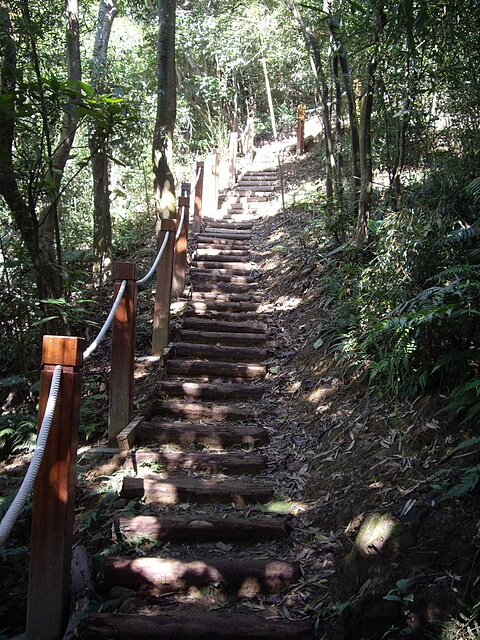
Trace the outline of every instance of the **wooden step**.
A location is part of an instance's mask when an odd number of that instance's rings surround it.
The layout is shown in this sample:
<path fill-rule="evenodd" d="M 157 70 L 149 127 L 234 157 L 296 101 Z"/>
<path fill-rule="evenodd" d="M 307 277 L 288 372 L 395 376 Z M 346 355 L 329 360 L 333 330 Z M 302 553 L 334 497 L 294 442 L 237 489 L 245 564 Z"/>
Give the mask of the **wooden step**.
<path fill-rule="evenodd" d="M 223 401 L 229 400 L 236 402 L 246 399 L 256 400 L 261 399 L 265 391 L 264 385 L 256 384 L 212 383 L 190 382 L 180 382 L 169 380 L 165 380 L 157 383 L 153 392 L 157 398 L 162 396 L 175 397 L 184 397 L 198 399 L 213 399 Z"/>
<path fill-rule="evenodd" d="M 121 539 L 125 538 L 138 537 L 164 541 L 172 541 L 180 543 L 192 541 L 199 543 L 221 541 L 225 543 L 246 544 L 267 540 L 284 539 L 289 535 L 289 520 L 285 517 L 273 517 L 266 518 L 229 516 L 225 517 L 213 516 L 209 514 L 202 514 L 198 516 L 187 515 L 183 516 L 138 516 L 116 517 L 114 521 L 114 533 Z"/>
<path fill-rule="evenodd" d="M 263 486 L 257 483 L 248 483 L 237 480 L 217 482 L 211 479 L 204 480 L 200 478 L 186 479 L 178 478 L 170 478 L 166 480 L 159 480 L 155 478 L 143 477 L 124 477 L 119 496 L 128 500 L 139 498 L 145 499 L 146 502 L 164 505 L 173 505 L 187 503 L 216 504 L 214 503 L 233 504 L 237 507 L 242 507 L 248 504 L 265 504 L 273 500 L 274 496 L 273 487 Z"/>
<path fill-rule="evenodd" d="M 181 338 L 187 342 L 193 343 L 212 344 L 228 344 L 231 346 L 256 346 L 265 344 L 267 337 L 265 334 L 255 333 L 243 333 L 198 331 L 182 329 Z"/>
<path fill-rule="evenodd" d="M 254 322 L 257 318 L 262 317 L 258 314 L 250 311 L 244 313 L 240 311 L 230 312 L 204 310 L 196 310 L 188 307 L 185 312 L 185 317 L 184 322 L 186 322 L 192 318 L 207 319 L 213 321 L 227 322 L 230 324 L 237 322 L 246 322 L 250 321 Z"/>
<path fill-rule="evenodd" d="M 189 422 L 163 423 L 144 422 L 141 427 L 140 440 L 144 443 L 148 442 L 163 445 L 179 446 L 186 448 L 200 445 L 220 449 L 224 449 L 235 446 L 266 446 L 268 439 L 268 435 L 265 429 L 255 425 L 241 424 L 225 424 L 221 417 L 219 424 L 198 424 Z"/>
<path fill-rule="evenodd" d="M 235 312 L 248 312 L 250 311 L 255 312 L 258 308 L 258 303 L 245 301 L 239 302 L 235 302 L 230 300 L 220 301 L 208 301 L 206 302 L 189 300 L 187 308 L 196 312 L 209 311 L 219 311 L 224 312 L 228 311 Z"/>
<path fill-rule="evenodd" d="M 168 359 L 166 366 L 167 374 L 198 377 L 204 375 L 210 378 L 214 377 L 229 378 L 238 381 L 263 378 L 266 376 L 266 365 L 247 363 L 179 359 Z"/>
<path fill-rule="evenodd" d="M 209 242 L 216 239 L 231 240 L 243 241 L 247 241 L 251 239 L 251 233 L 248 231 L 225 231 L 217 230 L 215 231 L 211 230 L 203 233 L 198 236 L 198 240 L 205 240 L 207 237 Z"/>
<path fill-rule="evenodd" d="M 136 450 L 129 452 L 125 461 L 125 468 L 133 470 L 136 475 L 144 475 L 151 472 L 152 468 L 160 466 L 162 470 L 169 472 L 181 470 L 186 470 L 214 474 L 258 474 L 265 470 L 265 458 L 263 454 L 254 452 L 234 451 L 223 453 L 192 451 L 181 452 L 177 451 L 152 451 Z"/>
<path fill-rule="evenodd" d="M 132 589 L 154 589 L 156 594 L 176 592 L 184 592 L 193 587 L 200 589 L 211 586 L 215 583 L 221 583 L 221 589 L 235 592 L 239 596 L 253 596 L 268 593 L 282 592 L 286 587 L 298 581 L 301 576 L 299 564 L 272 560 L 235 560 L 212 557 L 188 562 L 174 559 L 106 557 L 103 561 L 103 588 L 108 591 L 115 586 L 122 586 Z"/>
<path fill-rule="evenodd" d="M 252 408 L 238 407 L 232 404 L 227 404 L 223 405 L 219 404 L 212 405 L 199 402 L 192 402 L 188 403 L 184 402 L 169 400 L 153 400 L 150 406 L 150 410 L 149 415 L 160 415 L 166 417 L 180 418 L 190 420 L 195 420 L 199 419 L 211 421 L 221 421 L 225 420 L 234 421 L 244 421 L 253 420 L 257 417 L 255 412 Z"/>
<path fill-rule="evenodd" d="M 191 295 L 191 301 L 203 301 L 207 303 L 212 302 L 238 302 L 261 303 L 265 300 L 263 297 L 252 292 L 236 294 L 237 293 L 227 293 L 204 291 L 193 291 Z"/>
<path fill-rule="evenodd" d="M 266 323 L 257 321 L 246 322 L 240 321 L 234 321 L 238 314 L 236 313 L 230 313 L 232 321 L 223 321 L 192 317 L 185 318 L 183 326 L 186 329 L 193 329 L 203 331 L 208 331 L 240 333 L 255 333 L 266 334 L 268 328 Z"/>
<path fill-rule="evenodd" d="M 204 247 L 204 245 L 227 248 L 232 248 L 240 250 L 248 250 L 249 247 L 245 239 L 230 239 L 222 238 L 218 236 L 213 236 L 206 234 L 199 234 L 197 237 L 197 247 Z"/>
<path fill-rule="evenodd" d="M 252 222 L 242 222 L 234 223 L 236 222 L 214 221 L 208 221 L 205 229 L 205 233 L 208 233 L 210 229 L 216 230 L 220 229 L 231 230 L 250 230 L 254 227 Z"/>
<path fill-rule="evenodd" d="M 219 256 L 219 252 L 214 250 L 210 251 L 204 250 L 206 251 L 197 251 L 193 261 L 200 262 L 211 262 L 232 263 L 236 265 L 238 263 L 252 265 L 251 258 L 251 252 L 247 251 L 240 253 L 242 254 L 232 253 L 229 251 L 223 251 Z"/>
<path fill-rule="evenodd" d="M 314 625 L 311 621 L 292 621 L 284 619 L 273 619 L 257 613 L 252 613 L 211 610 L 204 608 L 188 612 L 183 608 L 179 610 L 169 609 L 165 615 L 154 615 L 98 613 L 90 614 L 86 624 L 87 640 L 172 640 L 239 640 L 240 636 L 246 640 L 313 640 L 315 636 Z"/>
<path fill-rule="evenodd" d="M 212 257 L 225 256 L 231 256 L 250 257 L 252 252 L 249 249 L 217 248 L 216 249 L 214 245 L 212 248 L 207 248 L 203 246 L 197 248 L 195 252 L 197 256 L 208 256 Z"/>
<path fill-rule="evenodd" d="M 193 263 L 193 267 L 199 269 L 231 269 L 236 271 L 234 272 L 240 271 L 244 273 L 252 272 L 255 268 L 255 264 L 249 261 L 239 259 L 231 260 L 226 259 L 221 261 L 204 259 L 200 260 L 194 258 Z"/>
<path fill-rule="evenodd" d="M 243 363 L 262 363 L 267 357 L 267 349 L 257 347 L 220 346 L 208 344 L 181 342 L 174 342 L 170 352 L 174 358 L 198 358 L 225 363 L 236 362 L 243 367 Z M 168 361 L 167 363 L 167 372 L 168 370 Z"/>
<path fill-rule="evenodd" d="M 223 283 L 211 284 L 199 282 L 195 282 L 194 287 L 194 292 L 207 292 L 217 294 L 224 294 L 228 293 L 235 294 L 243 294 L 255 291 L 258 289 L 257 283 L 235 284 Z"/>
<path fill-rule="evenodd" d="M 191 271 L 191 281 L 194 283 L 199 282 L 220 283 L 243 284 L 251 284 L 257 282 L 258 278 L 248 275 L 242 275 L 242 271 L 221 269 L 208 269 L 206 270 L 196 269 Z"/>

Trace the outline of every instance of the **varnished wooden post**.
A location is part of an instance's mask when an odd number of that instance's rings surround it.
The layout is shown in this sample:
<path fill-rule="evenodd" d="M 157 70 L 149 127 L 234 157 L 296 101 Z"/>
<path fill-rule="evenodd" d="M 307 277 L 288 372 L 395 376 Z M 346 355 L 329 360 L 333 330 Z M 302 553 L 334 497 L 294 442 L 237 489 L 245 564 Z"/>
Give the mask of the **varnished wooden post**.
<path fill-rule="evenodd" d="M 218 211 L 219 182 L 220 184 L 220 168 L 221 156 L 219 151 L 215 150 L 213 154 L 213 169 L 212 167 L 214 184 L 213 199 L 213 203 L 214 211 Z"/>
<path fill-rule="evenodd" d="M 168 219 L 161 220 L 161 228 L 159 236 L 159 245 L 163 242 L 166 231 L 170 232 L 168 241 L 157 269 L 156 292 L 154 310 L 153 326 L 152 351 L 152 356 L 161 356 L 169 340 L 169 329 L 173 268 L 173 263 L 175 240 L 176 220 Z"/>
<path fill-rule="evenodd" d="M 30 553 L 30 560 L 26 633 L 27 640 L 58 640 L 62 638 L 68 621 L 69 609 L 70 576 L 74 513 L 76 467 L 84 343 L 84 339 L 71 337 L 44 336 L 43 344 L 38 423 L 39 429 L 44 416 L 55 365 L 62 365 L 62 371 L 57 403 L 46 447 L 34 487 Z"/>
<path fill-rule="evenodd" d="M 238 141 L 238 133 L 239 132 L 235 131 L 230 134 L 229 151 L 229 180 L 228 184 L 229 188 L 232 188 L 236 182 L 237 176 L 237 163 Z"/>
<path fill-rule="evenodd" d="M 297 136 L 296 151 L 297 155 L 302 155 L 305 150 L 304 133 L 306 109 L 304 104 L 300 104 L 297 108 Z"/>
<path fill-rule="evenodd" d="M 178 210 L 177 223 L 181 220 L 182 207 L 184 215 L 182 227 L 175 244 L 175 251 L 174 268 L 172 288 L 172 297 L 177 297 L 182 295 L 185 284 L 186 263 L 187 257 L 188 235 L 190 200 L 190 195 L 191 187 L 190 183 L 182 183 L 181 188 L 181 194 L 178 200 Z"/>
<path fill-rule="evenodd" d="M 108 425 L 108 446 L 117 447 L 117 436 L 128 424 L 133 416 L 133 385 L 136 326 L 138 279 L 138 266 L 134 263 L 115 263 L 114 300 L 123 280 L 127 281 L 125 292 L 115 314 L 113 322 L 111 353 L 111 364 Z"/>
<path fill-rule="evenodd" d="M 192 229 L 193 233 L 199 233 L 201 229 L 202 218 L 203 202 L 203 185 L 205 168 L 205 164 L 202 160 L 197 163 L 197 174 L 199 174 L 195 189 L 194 212 L 194 217 Z"/>

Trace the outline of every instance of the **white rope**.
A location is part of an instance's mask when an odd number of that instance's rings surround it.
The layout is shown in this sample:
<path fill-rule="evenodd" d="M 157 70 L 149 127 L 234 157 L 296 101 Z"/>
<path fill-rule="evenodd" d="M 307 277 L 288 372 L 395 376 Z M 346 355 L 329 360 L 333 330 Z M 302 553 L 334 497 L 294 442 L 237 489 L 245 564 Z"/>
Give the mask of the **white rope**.
<path fill-rule="evenodd" d="M 196 176 L 195 180 L 191 188 L 191 192 L 194 192 L 197 184 L 199 180 L 202 170 L 201 166 L 197 168 Z"/>
<path fill-rule="evenodd" d="M 186 207 L 184 206 L 181 207 L 182 211 L 181 216 L 179 221 L 175 237 L 176 242 L 179 238 L 182 232 L 182 228 L 184 223 Z"/>
<path fill-rule="evenodd" d="M 150 279 L 154 273 L 159 263 L 164 251 L 168 241 L 170 235 L 170 231 L 165 232 L 165 236 L 156 258 L 149 272 L 141 279 L 137 281 L 138 285 L 146 283 Z"/>
<path fill-rule="evenodd" d="M 32 490 L 42 459 L 47 441 L 57 401 L 62 370 L 61 366 L 57 365 L 54 369 L 50 390 L 41 427 L 40 428 L 34 453 L 28 469 L 21 486 L 13 501 L 2 520 L 0 524 L 0 545 L 4 544 L 10 534 L 15 523 L 24 506 L 27 499 Z"/>
<path fill-rule="evenodd" d="M 115 300 L 113 304 L 109 314 L 102 328 L 96 338 L 92 343 L 85 351 L 83 355 L 85 361 L 92 353 L 93 353 L 100 343 L 104 337 L 110 326 L 113 320 L 116 311 L 123 297 L 127 283 L 124 279 L 121 284 Z"/>

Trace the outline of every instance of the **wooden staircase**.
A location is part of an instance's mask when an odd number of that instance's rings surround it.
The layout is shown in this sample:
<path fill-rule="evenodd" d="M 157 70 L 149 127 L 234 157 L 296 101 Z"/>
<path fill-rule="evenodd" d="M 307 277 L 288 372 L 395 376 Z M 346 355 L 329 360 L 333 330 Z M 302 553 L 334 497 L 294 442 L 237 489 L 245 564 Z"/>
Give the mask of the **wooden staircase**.
<path fill-rule="evenodd" d="M 152 552 L 142 556 L 135 552 L 135 544 L 128 556 L 103 558 L 97 589 L 105 596 L 122 587 L 136 605 L 126 612 L 101 612 L 89 615 L 85 636 L 90 639 L 105 638 L 142 639 L 159 638 L 228 640 L 238 638 L 306 640 L 314 637 L 313 621 L 288 619 L 282 608 L 282 593 L 301 578 L 300 566 L 289 559 L 288 537 L 291 526 L 290 516 L 265 515 L 259 507 L 274 501 L 276 493 L 275 478 L 265 472 L 268 455 L 268 416 L 263 416 L 260 402 L 267 388 L 268 325 L 258 312 L 262 298 L 258 288 L 252 243 L 252 217 L 258 207 L 270 202 L 276 187 L 276 171 L 248 171 L 224 203 L 222 219 L 213 220 L 199 233 L 191 271 L 191 293 L 178 340 L 171 345 L 163 379 L 157 383 L 146 423 L 141 426 L 141 447 L 129 453 L 125 464 L 130 473 L 124 478 L 120 496 L 128 504 L 145 503 L 141 516 L 126 512 L 114 520 L 114 531 L 119 541 L 146 539 L 152 543 Z"/>

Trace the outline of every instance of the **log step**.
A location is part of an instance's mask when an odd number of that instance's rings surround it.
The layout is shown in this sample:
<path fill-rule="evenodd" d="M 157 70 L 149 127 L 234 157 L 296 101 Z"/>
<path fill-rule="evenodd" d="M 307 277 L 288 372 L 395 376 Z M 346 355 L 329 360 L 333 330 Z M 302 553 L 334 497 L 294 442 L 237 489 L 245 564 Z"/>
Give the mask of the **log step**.
<path fill-rule="evenodd" d="M 233 253 L 225 250 L 221 254 L 217 251 L 206 250 L 202 251 L 197 250 L 195 260 L 202 262 L 210 262 L 237 263 L 244 263 L 251 264 L 251 254 L 248 250 L 241 254 Z M 197 260 L 200 256 L 201 260 Z"/>
<path fill-rule="evenodd" d="M 237 346 L 256 346 L 265 344 L 267 337 L 265 334 L 257 333 L 244 333 L 197 331 L 187 329 L 183 329 L 181 335 L 184 340 L 191 343 L 214 344 L 218 345 L 227 344 Z"/>
<path fill-rule="evenodd" d="M 211 361 L 225 362 L 250 363 L 261 362 L 265 360 L 267 356 L 267 350 L 263 348 L 255 347 L 220 346 L 207 344 L 182 342 L 174 342 L 170 352 L 175 358 L 202 358 Z M 167 371 L 168 369 L 168 361 L 167 363 Z M 241 364 L 242 368 L 245 365 Z"/>
<path fill-rule="evenodd" d="M 255 333 L 266 334 L 268 328 L 266 323 L 257 321 L 247 322 L 236 322 L 235 320 L 238 314 L 234 313 L 231 313 L 231 321 L 226 320 L 222 321 L 191 317 L 185 318 L 183 327 L 189 329 L 194 329 L 202 331 L 214 331 L 238 333 Z"/>
<path fill-rule="evenodd" d="M 211 479 L 204 480 L 199 478 L 191 479 L 175 479 L 171 478 L 167 481 L 144 477 L 125 477 L 119 494 L 121 498 L 129 500 L 140 498 L 144 499 L 149 503 L 169 505 L 181 504 L 191 502 L 205 504 L 214 504 L 218 503 L 229 504 L 233 503 L 237 507 L 242 507 L 248 504 L 265 504 L 273 500 L 274 496 L 273 488 L 256 484 L 248 484 L 236 481 L 214 483 Z"/>
<path fill-rule="evenodd" d="M 250 311 L 244 313 L 240 311 L 230 312 L 203 310 L 196 310 L 188 307 L 185 312 L 185 317 L 184 322 L 192 318 L 207 319 L 214 321 L 228 322 L 229 324 L 233 324 L 236 322 L 247 322 L 260 316 Z"/>
<path fill-rule="evenodd" d="M 248 250 L 249 247 L 244 239 L 228 239 L 222 238 L 218 236 L 213 236 L 206 234 L 199 234 L 197 237 L 197 246 L 201 247 L 204 245 L 212 245 L 216 247 L 231 248 L 241 250 Z"/>
<path fill-rule="evenodd" d="M 209 270 L 195 270 L 191 272 L 191 281 L 194 283 L 200 282 L 201 283 L 212 283 L 249 284 L 256 283 L 258 279 L 256 277 L 248 275 L 242 275 L 242 271 L 230 270 L 226 270 L 211 269 Z"/>
<path fill-rule="evenodd" d="M 268 435 L 265 429 L 254 425 L 222 424 L 201 424 L 182 422 L 184 423 L 154 423 L 144 422 L 141 427 L 140 440 L 144 443 L 148 442 L 163 445 L 179 446 L 186 448 L 198 445 L 220 449 L 224 449 L 235 446 L 263 446 L 267 444 Z"/>
<path fill-rule="evenodd" d="M 194 288 L 194 292 L 198 292 L 214 294 L 244 294 L 255 291 L 258 287 L 257 283 L 236 284 L 220 283 L 210 285 L 206 283 L 196 282 Z"/>
<path fill-rule="evenodd" d="M 188 301 L 188 309 L 198 312 L 207 311 L 219 311 L 223 312 L 232 311 L 247 312 L 252 311 L 254 312 L 258 310 L 258 303 L 244 301 L 240 302 L 229 301 L 212 301 L 208 302 L 194 301 Z"/>
<path fill-rule="evenodd" d="M 213 474 L 259 474 L 265 469 L 265 457 L 260 453 L 237 451 L 225 453 L 200 452 L 196 451 L 178 452 L 148 451 L 136 450 L 128 453 L 125 463 L 125 467 L 132 470 L 138 475 L 144 475 L 151 472 L 152 468 L 160 466 L 162 470 L 169 472 L 180 470 L 189 470 Z"/>
<path fill-rule="evenodd" d="M 204 247 L 200 247 L 196 249 L 196 256 L 228 256 L 251 257 L 251 252 L 249 249 L 217 248 L 214 247 L 210 248 Z"/>
<path fill-rule="evenodd" d="M 206 231 L 198 236 L 198 240 L 203 240 L 207 237 L 209 242 L 213 239 L 232 240 L 243 241 L 247 241 L 251 239 L 251 233 L 247 231 L 228 231 L 212 230 L 210 231 Z"/>
<path fill-rule="evenodd" d="M 169 397 L 184 397 L 198 399 L 212 399 L 224 401 L 230 400 L 234 402 L 241 400 L 248 399 L 256 400 L 261 399 L 265 391 L 264 385 L 248 384 L 214 383 L 188 382 L 179 382 L 168 380 L 157 383 L 155 391 L 156 397 L 168 396 Z"/>
<path fill-rule="evenodd" d="M 232 362 L 177 359 L 169 359 L 166 365 L 166 373 L 174 375 L 199 377 L 200 376 L 228 378 L 239 381 L 250 379 L 258 379 L 266 376 L 266 366 L 257 364 Z"/>
<path fill-rule="evenodd" d="M 193 262 L 193 267 L 199 269 L 228 269 L 241 270 L 242 273 L 253 271 L 255 267 L 254 263 L 240 259 L 235 259 L 229 260 L 227 259 L 220 261 L 205 259 L 203 256 L 202 260 L 194 259 Z"/>
<path fill-rule="evenodd" d="M 209 221 L 205 230 L 207 234 L 210 228 L 216 230 L 220 229 L 231 230 L 250 230 L 254 227 L 252 222 L 236 222 L 214 221 Z"/>
<path fill-rule="evenodd" d="M 115 586 L 122 586 L 132 589 L 154 589 L 156 593 L 185 592 L 194 587 L 199 589 L 211 586 L 215 583 L 221 583 L 220 588 L 236 592 L 238 596 L 253 596 L 265 593 L 274 593 L 283 591 L 286 587 L 298 581 L 301 576 L 299 564 L 272 560 L 231 560 L 213 557 L 204 560 L 184 561 L 174 559 L 148 558 L 135 558 L 108 557 L 103 560 L 103 588 L 108 591 Z"/>
<path fill-rule="evenodd" d="M 219 404 L 212 405 L 199 402 L 193 402 L 187 403 L 179 401 L 169 400 L 155 400 L 151 403 L 149 415 L 159 415 L 169 417 L 191 420 L 201 419 L 215 422 L 227 420 L 232 421 L 250 421 L 256 419 L 257 416 L 255 410 L 228 404 L 223 405 Z"/>
<path fill-rule="evenodd" d="M 168 640 L 174 639 L 179 640 L 238 640 L 241 629 L 241 637 L 247 640 L 314 640 L 314 625 L 307 621 L 272 620 L 255 613 L 220 613 L 216 610 L 209 611 L 204 608 L 199 611 L 179 611 L 169 610 L 167 614 L 156 616 L 149 615 L 100 613 L 90 614 L 86 626 L 86 640 Z"/>
<path fill-rule="evenodd" d="M 288 519 L 284 517 L 265 518 L 239 517 L 230 516 L 222 517 L 201 514 L 197 516 L 141 516 L 117 517 L 114 521 L 114 532 L 118 538 L 141 537 L 162 541 L 170 540 L 181 543 L 192 541 L 200 543 L 219 541 L 240 544 L 251 544 L 255 542 L 287 538 L 289 531 Z"/>
<path fill-rule="evenodd" d="M 195 301 L 216 302 L 250 302 L 261 303 L 264 301 L 263 297 L 252 293 L 242 293 L 238 294 L 234 293 L 226 293 L 206 291 L 193 291 L 191 300 Z"/>

